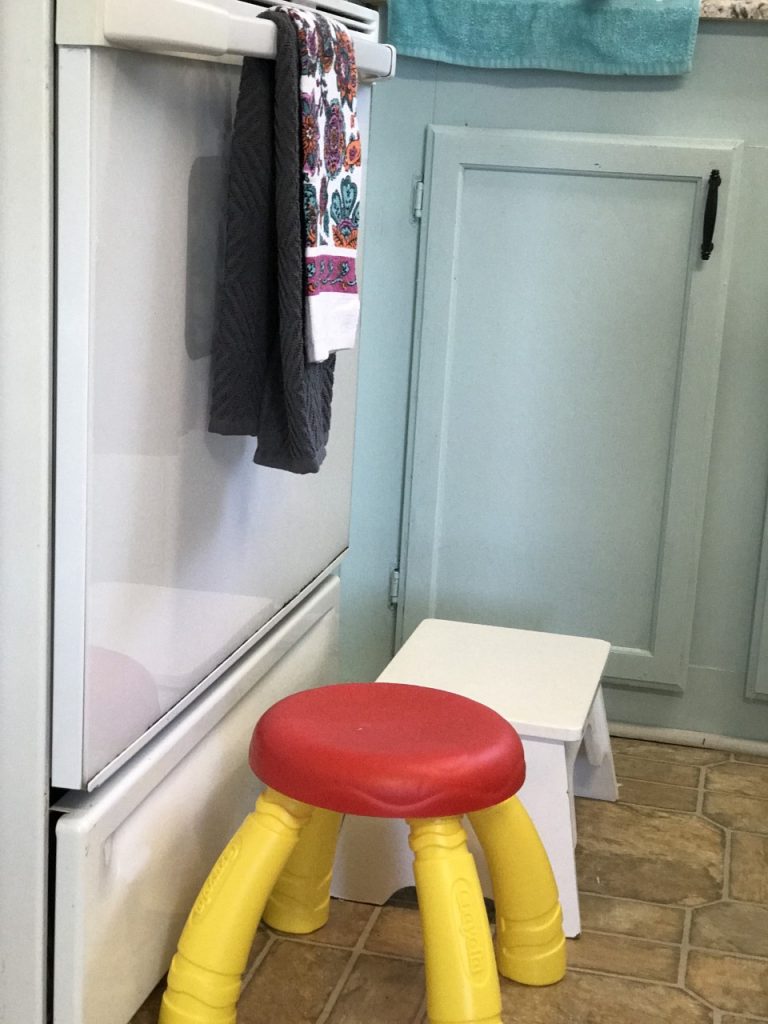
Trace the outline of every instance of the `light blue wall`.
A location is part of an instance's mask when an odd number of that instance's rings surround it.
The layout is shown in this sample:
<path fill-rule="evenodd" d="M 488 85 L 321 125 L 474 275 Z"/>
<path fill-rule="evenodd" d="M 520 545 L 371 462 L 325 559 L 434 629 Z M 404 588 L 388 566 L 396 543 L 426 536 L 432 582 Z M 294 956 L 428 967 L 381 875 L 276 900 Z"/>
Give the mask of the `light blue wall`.
<path fill-rule="evenodd" d="M 375 89 L 369 171 L 366 254 L 351 549 L 343 570 L 342 644 L 345 678 L 372 678 L 391 656 L 395 619 L 387 604 L 388 575 L 398 556 L 418 232 L 411 216 L 411 190 L 422 166 L 427 123 L 514 128 L 743 139 L 746 144 L 735 257 L 730 288 L 690 670 L 686 694 L 674 697 L 615 690 L 608 692 L 609 714 L 618 720 L 768 739 L 768 705 L 743 700 L 768 474 L 768 187 L 768 24 L 706 23 L 701 25 L 692 75 L 675 79 L 602 78 L 541 71 L 482 71 L 401 59 L 398 78 Z"/>
<path fill-rule="evenodd" d="M 342 665 L 345 680 L 375 679 L 394 651 L 394 612 L 388 605 L 389 574 L 398 561 L 418 237 L 418 227 L 412 216 L 412 192 L 423 166 L 426 124 L 433 120 L 435 64 L 417 61 L 401 61 L 402 73 L 393 81 L 374 86 L 367 184 L 364 272 L 350 550 L 342 569 Z"/>

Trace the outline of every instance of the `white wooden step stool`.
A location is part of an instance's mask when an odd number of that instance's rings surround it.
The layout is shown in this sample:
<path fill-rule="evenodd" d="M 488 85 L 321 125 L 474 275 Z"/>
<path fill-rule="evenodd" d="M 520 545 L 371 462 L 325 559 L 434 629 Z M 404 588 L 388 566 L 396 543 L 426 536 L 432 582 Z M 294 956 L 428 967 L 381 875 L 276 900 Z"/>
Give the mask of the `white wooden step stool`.
<path fill-rule="evenodd" d="M 519 795 L 535 824 L 547 850 L 559 888 L 567 937 L 579 935 L 580 923 L 574 851 L 576 842 L 575 795 L 616 801 L 618 792 L 600 681 L 611 645 L 600 640 L 434 619 L 424 620 L 381 674 L 378 681 L 418 684 L 460 693 L 492 707 L 516 727 L 524 745 L 528 775 Z M 340 898 L 382 904 L 398 889 L 413 884 L 406 824 L 396 819 L 347 818 L 340 837 L 332 890 Z M 467 822 L 469 846 L 475 856 L 485 895 L 493 895 L 482 852 Z"/>

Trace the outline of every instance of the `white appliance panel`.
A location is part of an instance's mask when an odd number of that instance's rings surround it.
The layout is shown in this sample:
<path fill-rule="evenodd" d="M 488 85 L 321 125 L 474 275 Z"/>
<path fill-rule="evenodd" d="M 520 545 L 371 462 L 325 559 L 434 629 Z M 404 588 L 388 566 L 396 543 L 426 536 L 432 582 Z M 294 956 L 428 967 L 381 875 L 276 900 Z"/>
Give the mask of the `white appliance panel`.
<path fill-rule="evenodd" d="M 207 434 L 209 358 L 220 267 L 228 142 L 240 70 L 230 64 L 93 47 L 59 47 L 58 309 L 53 783 L 75 789 L 100 781 L 158 725 L 172 718 L 190 694 L 216 678 L 238 650 L 327 569 L 347 547 L 355 389 L 355 354 L 339 355 L 328 457 L 318 475 L 302 477 L 253 465 L 254 439 Z"/>
<path fill-rule="evenodd" d="M 256 720 L 271 704 L 292 692 L 332 682 L 338 678 L 338 578 L 332 577 L 227 673 L 217 685 L 93 795 L 71 794 L 56 808 L 66 811 L 57 824 L 53 1024 L 126 1024 L 167 969 L 184 922 L 201 885 L 225 843 L 252 807 L 260 785 L 248 768 L 248 744 Z"/>

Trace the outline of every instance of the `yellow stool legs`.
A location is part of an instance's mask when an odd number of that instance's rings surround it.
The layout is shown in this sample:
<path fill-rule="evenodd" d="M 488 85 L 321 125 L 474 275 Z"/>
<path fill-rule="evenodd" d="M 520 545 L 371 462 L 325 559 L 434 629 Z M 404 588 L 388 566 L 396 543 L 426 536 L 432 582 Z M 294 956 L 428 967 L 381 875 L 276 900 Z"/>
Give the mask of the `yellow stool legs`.
<path fill-rule="evenodd" d="M 561 980 L 566 970 L 565 940 L 562 925 L 562 916 L 556 884 L 548 858 L 537 832 L 520 801 L 514 796 L 499 805 L 468 815 L 485 854 L 492 879 L 496 911 L 496 953 L 499 972 L 504 976 L 527 985 L 549 985 Z"/>
<path fill-rule="evenodd" d="M 466 835 L 457 818 L 410 820 L 410 846 L 414 853 L 414 871 L 423 931 L 427 990 L 427 1009 L 430 1024 L 501 1024 L 500 990 L 489 926 L 474 860 L 466 846 Z"/>
<path fill-rule="evenodd" d="M 268 789 L 258 799 L 255 810 L 244 821 L 216 862 L 191 911 L 172 962 L 158 1024 L 234 1024 L 243 971 L 265 904 L 276 881 L 297 843 L 301 829 L 309 822 L 313 808 L 288 798 Z"/>
<path fill-rule="evenodd" d="M 263 916 L 265 923 L 279 930 L 294 934 L 305 934 L 315 931 L 327 923 L 329 916 L 331 879 L 337 839 L 343 815 L 315 807 L 310 821 L 302 831 L 299 841 L 284 868 L 273 890 Z"/>
<path fill-rule="evenodd" d="M 501 1003 L 497 968 L 505 976 L 528 985 L 553 984 L 565 974 L 565 944 L 559 900 L 549 861 L 533 825 L 515 796 L 497 806 L 468 815 L 487 857 L 493 882 L 497 920 L 496 958 L 476 869 L 459 818 L 410 820 L 410 837 L 424 938 L 429 1024 L 501 1024 Z M 291 933 L 307 933 L 321 927 L 328 920 L 330 881 L 341 816 L 266 790 L 218 859 L 192 908 L 170 969 L 158 1024 L 236 1024 L 236 1006 L 247 959 L 262 913 L 269 925 Z"/>

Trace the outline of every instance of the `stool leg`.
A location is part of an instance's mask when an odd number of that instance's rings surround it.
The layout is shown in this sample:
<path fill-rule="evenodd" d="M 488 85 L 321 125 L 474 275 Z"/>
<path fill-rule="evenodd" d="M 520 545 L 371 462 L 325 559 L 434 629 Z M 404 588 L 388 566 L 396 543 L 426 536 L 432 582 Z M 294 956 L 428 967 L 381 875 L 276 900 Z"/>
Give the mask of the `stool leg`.
<path fill-rule="evenodd" d="M 294 934 L 307 934 L 320 928 L 328 921 L 330 908 L 330 887 L 337 839 L 343 816 L 335 812 L 314 808 L 310 822 L 303 830 L 298 843 L 275 885 L 263 916 L 265 923 L 279 930 Z"/>
<path fill-rule="evenodd" d="M 409 843 L 414 853 L 414 871 L 424 938 L 428 1017 L 430 1024 L 501 1024 L 501 1004 L 499 984 L 489 926 L 474 860 L 466 845 L 466 835 L 457 817 L 408 821 L 411 831 Z"/>
<path fill-rule="evenodd" d="M 561 911 L 556 884 L 546 852 L 527 813 L 518 799 L 514 796 L 497 806 L 468 815 L 486 856 L 493 886 L 496 910 L 496 949 L 499 971 L 504 976 L 527 985 L 548 985 L 559 981 L 566 972 L 566 956 Z"/>
<path fill-rule="evenodd" d="M 302 828 L 309 820 L 313 808 L 268 789 L 258 797 L 255 810 L 245 820 L 223 851 L 204 884 L 191 910 L 168 974 L 168 985 L 162 1001 L 159 1024 L 235 1024 L 242 974 L 269 893 L 295 846 Z"/>

